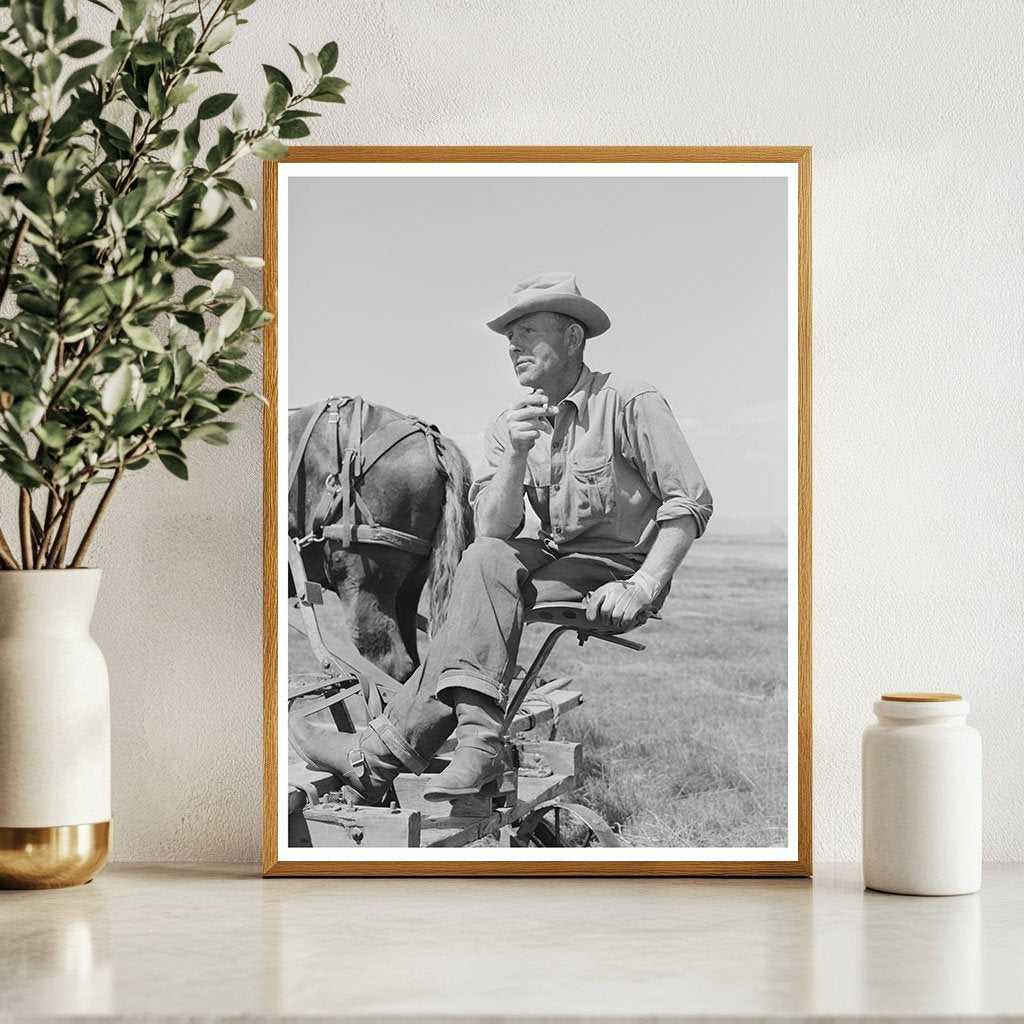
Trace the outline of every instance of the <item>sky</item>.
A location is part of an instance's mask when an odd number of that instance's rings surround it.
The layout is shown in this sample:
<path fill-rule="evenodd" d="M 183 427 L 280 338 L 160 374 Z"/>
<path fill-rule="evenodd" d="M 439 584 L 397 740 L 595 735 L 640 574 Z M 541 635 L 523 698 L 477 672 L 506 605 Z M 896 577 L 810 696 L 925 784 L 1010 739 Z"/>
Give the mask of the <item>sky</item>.
<path fill-rule="evenodd" d="M 777 177 L 413 177 L 301 177 L 286 181 L 281 199 L 288 209 L 287 351 L 290 407 L 310 404 L 330 395 L 354 394 L 438 424 L 479 465 L 485 426 L 522 393 L 509 362 L 505 339 L 484 325 L 508 307 L 508 294 L 517 281 L 548 271 L 573 271 L 583 294 L 603 307 L 612 320 L 611 331 L 587 342 L 586 362 L 594 370 L 612 370 L 652 382 L 669 401 L 713 493 L 716 523 L 784 529 L 787 511 L 787 180 Z"/>

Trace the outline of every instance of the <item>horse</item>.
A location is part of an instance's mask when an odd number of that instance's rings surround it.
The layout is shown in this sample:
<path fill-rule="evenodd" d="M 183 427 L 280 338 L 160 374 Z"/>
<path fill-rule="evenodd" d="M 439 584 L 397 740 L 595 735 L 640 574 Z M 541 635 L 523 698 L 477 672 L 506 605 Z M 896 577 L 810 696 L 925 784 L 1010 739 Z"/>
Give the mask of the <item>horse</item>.
<path fill-rule="evenodd" d="M 357 651 L 399 683 L 408 679 L 419 664 L 417 644 L 417 610 L 424 587 L 429 585 L 429 633 L 432 637 L 443 624 L 455 571 L 463 552 L 472 539 L 472 517 L 467 499 L 472 473 L 460 448 L 430 424 L 357 397 L 329 399 L 317 405 L 289 411 L 288 537 L 299 540 L 306 579 L 334 592 L 339 598 L 344 628 Z"/>

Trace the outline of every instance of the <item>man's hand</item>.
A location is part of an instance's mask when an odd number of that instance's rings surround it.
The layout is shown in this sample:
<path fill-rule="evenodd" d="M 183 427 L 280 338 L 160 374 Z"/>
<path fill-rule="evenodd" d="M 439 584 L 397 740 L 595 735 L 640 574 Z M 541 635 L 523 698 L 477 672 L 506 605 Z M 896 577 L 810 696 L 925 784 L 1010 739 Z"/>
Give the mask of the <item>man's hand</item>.
<path fill-rule="evenodd" d="M 592 622 L 602 621 L 616 629 L 627 629 L 645 622 L 653 611 L 653 605 L 658 589 L 656 581 L 639 570 L 631 579 L 623 581 L 614 581 L 604 585 L 589 595 L 587 602 L 587 619 Z"/>
<path fill-rule="evenodd" d="M 515 402 L 506 413 L 510 446 L 514 452 L 521 455 L 529 452 L 542 432 L 551 432 L 551 427 L 545 417 L 556 415 L 557 407 L 551 406 L 547 396 L 539 390 Z"/>

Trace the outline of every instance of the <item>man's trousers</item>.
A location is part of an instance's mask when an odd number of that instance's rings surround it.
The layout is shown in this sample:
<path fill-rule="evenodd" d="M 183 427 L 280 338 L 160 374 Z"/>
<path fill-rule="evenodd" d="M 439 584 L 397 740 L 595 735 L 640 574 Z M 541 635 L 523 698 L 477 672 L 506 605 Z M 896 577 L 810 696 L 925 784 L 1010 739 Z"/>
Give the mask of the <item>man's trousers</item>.
<path fill-rule="evenodd" d="M 456 717 L 451 704 L 444 699 L 445 691 L 458 687 L 475 690 L 504 705 L 515 669 L 525 612 L 537 602 L 577 601 L 604 584 L 630 577 L 644 560 L 638 555 L 557 554 L 540 540 L 479 538 L 466 550 L 456 572 L 446 622 L 432 642 L 424 663 L 393 698 L 384 714 L 370 723 L 370 727 L 411 772 L 420 774 L 456 727 Z"/>

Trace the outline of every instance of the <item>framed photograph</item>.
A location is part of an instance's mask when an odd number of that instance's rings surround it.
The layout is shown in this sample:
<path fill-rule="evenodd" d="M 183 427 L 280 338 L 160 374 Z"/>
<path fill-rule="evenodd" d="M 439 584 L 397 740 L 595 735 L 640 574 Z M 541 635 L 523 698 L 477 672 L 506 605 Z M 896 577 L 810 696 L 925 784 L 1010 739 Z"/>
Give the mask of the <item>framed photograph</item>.
<path fill-rule="evenodd" d="M 810 875 L 811 865 L 811 150 L 804 147 L 568 148 L 296 147 L 265 171 L 265 305 L 276 314 L 265 335 L 265 875 L 350 875 Z"/>

